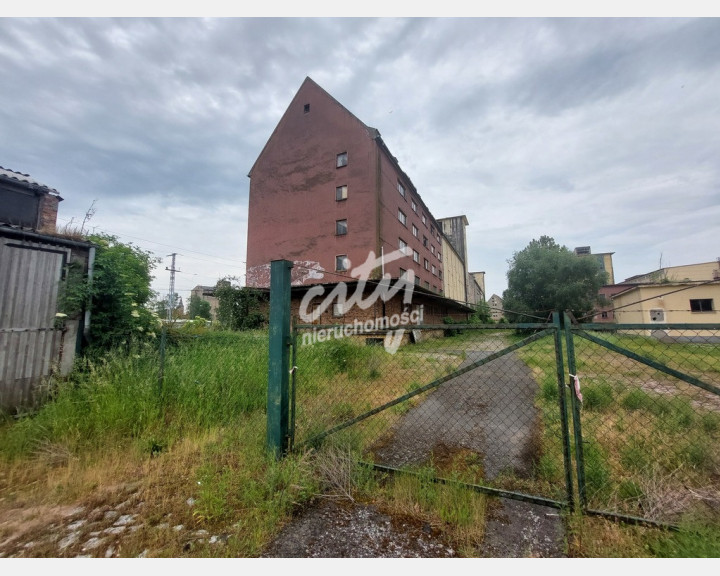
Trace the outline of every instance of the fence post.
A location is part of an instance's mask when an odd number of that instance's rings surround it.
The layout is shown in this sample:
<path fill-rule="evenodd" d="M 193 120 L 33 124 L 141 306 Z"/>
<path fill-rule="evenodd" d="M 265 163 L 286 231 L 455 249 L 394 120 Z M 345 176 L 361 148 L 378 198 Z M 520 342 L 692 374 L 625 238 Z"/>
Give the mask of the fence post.
<path fill-rule="evenodd" d="M 553 323 L 555 327 L 554 334 L 554 339 L 556 359 L 556 368 L 558 391 L 558 397 L 562 431 L 563 453 L 566 489 L 566 493 L 570 510 L 574 512 L 575 506 L 575 502 L 572 478 L 572 471 L 571 448 L 569 429 L 569 422 L 567 409 L 565 383 L 565 376 L 562 347 L 562 339 L 561 335 L 562 325 L 562 320 L 558 312 L 552 312 Z"/>
<path fill-rule="evenodd" d="M 284 260 L 276 260 L 271 262 L 269 330 L 269 357 L 267 403 L 267 426 L 266 449 L 279 459 L 287 449 L 289 404 L 289 348 L 291 343 L 290 326 L 290 290 L 291 282 L 290 271 L 293 266 L 291 262 Z"/>
<path fill-rule="evenodd" d="M 574 381 L 570 385 L 571 390 L 570 394 L 574 436 L 576 466 L 578 489 L 581 508 L 585 508 L 587 503 L 586 495 L 585 474 L 583 447 L 583 442 L 581 424 L 580 403 L 576 395 L 574 388 Z M 574 340 L 572 332 L 570 328 L 572 322 L 566 312 L 564 316 L 567 351 L 568 366 L 569 374 L 577 375 L 576 361 L 574 347 Z"/>

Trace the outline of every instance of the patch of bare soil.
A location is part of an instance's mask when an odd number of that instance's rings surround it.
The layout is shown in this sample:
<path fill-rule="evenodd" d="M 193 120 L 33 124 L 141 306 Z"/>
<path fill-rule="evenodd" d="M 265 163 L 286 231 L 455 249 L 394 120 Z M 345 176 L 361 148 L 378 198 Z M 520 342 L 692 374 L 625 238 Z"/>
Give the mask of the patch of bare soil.
<path fill-rule="evenodd" d="M 317 504 L 309 508 L 282 531 L 278 537 L 266 550 L 262 557 L 305 558 L 434 558 L 456 557 L 456 553 L 452 546 L 445 541 L 442 534 L 428 524 L 409 518 L 393 517 L 383 513 L 374 506 L 329 500 L 320 500 Z"/>

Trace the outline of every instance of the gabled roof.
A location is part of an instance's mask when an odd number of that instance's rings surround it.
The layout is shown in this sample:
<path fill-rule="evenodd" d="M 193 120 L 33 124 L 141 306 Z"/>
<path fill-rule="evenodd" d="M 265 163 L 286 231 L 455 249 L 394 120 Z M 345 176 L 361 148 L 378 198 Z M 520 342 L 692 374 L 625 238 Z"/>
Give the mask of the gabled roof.
<path fill-rule="evenodd" d="M 37 181 L 28 175 L 4 168 L 5 167 L 0 166 L 0 180 L 10 181 L 15 184 L 20 184 L 30 189 L 54 195 L 59 195 L 58 191 Z"/>
<path fill-rule="evenodd" d="M 379 137 L 379 131 L 366 125 L 358 118 L 323 88 L 308 76 L 307 76 L 291 100 L 290 103 L 281 117 L 273 131 L 263 147 L 248 173 L 248 177 L 250 177 L 258 161 L 262 156 L 270 142 L 274 137 L 279 128 L 282 124 L 284 119 L 289 112 L 293 103 L 306 86 L 310 85 L 320 90 L 326 97 L 334 102 L 338 106 L 344 110 L 363 127 L 368 131 L 372 138 Z"/>

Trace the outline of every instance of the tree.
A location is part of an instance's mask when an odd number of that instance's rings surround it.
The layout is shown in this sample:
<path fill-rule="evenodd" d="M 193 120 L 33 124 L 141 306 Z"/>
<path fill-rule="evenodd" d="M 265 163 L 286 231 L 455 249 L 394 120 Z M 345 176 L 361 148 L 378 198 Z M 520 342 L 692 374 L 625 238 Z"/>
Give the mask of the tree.
<path fill-rule="evenodd" d="M 577 255 L 566 247 L 558 245 L 552 237 L 542 235 L 539 240 L 532 240 L 523 250 L 514 253 L 513 258 L 508 261 L 509 269 L 507 273 L 508 287 L 503 294 L 505 313 L 511 322 L 523 322 L 532 321 L 533 316 L 544 320 L 551 311 L 570 311 L 577 319 L 591 314 L 599 300 L 598 292 L 600 287 L 607 282 L 607 274 L 595 258 Z"/>
<path fill-rule="evenodd" d="M 194 319 L 200 317 L 211 321 L 211 306 L 209 302 L 194 294 L 190 298 L 187 315 L 189 319 Z"/>
<path fill-rule="evenodd" d="M 478 323 L 483 324 L 488 324 L 493 323 L 489 305 L 484 301 L 478 303 L 474 306 L 475 312 L 471 316 L 468 323 L 474 324 Z"/>
<path fill-rule="evenodd" d="M 261 327 L 266 322 L 266 316 L 261 309 L 261 303 L 267 299 L 263 292 L 253 288 L 236 286 L 232 283 L 237 279 L 230 277 L 219 280 L 215 289 L 215 295 L 218 299 L 217 317 L 221 325 L 232 330 L 247 330 Z"/>
<path fill-rule="evenodd" d="M 168 307 L 170 298 L 168 294 L 168 297 L 157 300 L 152 304 L 153 309 L 154 309 L 161 320 L 168 320 Z M 184 317 L 184 310 L 181 298 L 176 292 L 172 299 L 172 314 L 171 319 L 173 320 Z"/>
<path fill-rule="evenodd" d="M 145 306 L 154 294 L 150 287 L 153 278 L 151 272 L 158 261 L 150 254 L 131 244 L 122 244 L 116 237 L 106 234 L 89 236 L 88 240 L 97 246 L 92 281 L 87 290 L 87 296 L 91 306 L 90 349 L 109 349 L 132 340 L 153 335 L 158 323 L 158 318 Z"/>

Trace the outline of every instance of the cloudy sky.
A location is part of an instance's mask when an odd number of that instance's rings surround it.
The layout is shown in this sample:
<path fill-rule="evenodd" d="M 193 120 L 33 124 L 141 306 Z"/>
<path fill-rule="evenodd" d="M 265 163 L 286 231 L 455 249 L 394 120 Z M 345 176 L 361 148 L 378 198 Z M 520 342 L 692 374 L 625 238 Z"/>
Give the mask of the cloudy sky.
<path fill-rule="evenodd" d="M 720 24 L 719 18 L 460 18 L 369 19 L 365 18 L 71 19 L 0 17 L 0 166 L 27 174 L 61 193 L 59 223 L 79 225 L 94 202 L 95 213 L 87 225 L 162 256 L 154 286 L 162 294 L 169 286 L 169 253 L 178 253 L 176 287 L 185 300 L 193 286 L 244 274 L 250 168 L 305 77 L 310 76 L 365 123 L 376 128 L 437 218 L 465 214 L 468 220 L 470 270 L 485 271 L 488 296 L 506 289 L 507 259 L 533 239 L 547 234 L 567 247 L 591 246 L 593 252 L 613 252 L 616 281 L 660 267 L 716 260 L 720 255 Z"/>

